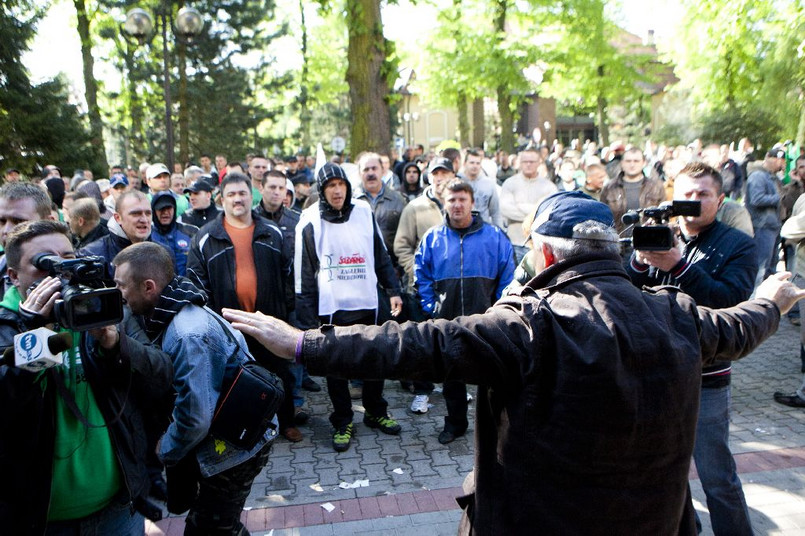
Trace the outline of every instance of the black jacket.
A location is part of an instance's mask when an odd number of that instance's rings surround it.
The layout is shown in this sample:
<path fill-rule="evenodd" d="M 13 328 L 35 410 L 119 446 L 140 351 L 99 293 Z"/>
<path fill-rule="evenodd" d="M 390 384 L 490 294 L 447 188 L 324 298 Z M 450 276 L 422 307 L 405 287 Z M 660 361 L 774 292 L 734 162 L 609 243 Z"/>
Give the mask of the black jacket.
<path fill-rule="evenodd" d="M 216 219 L 202 227 L 194 238 L 188 259 L 187 277 L 199 288 L 206 292 L 210 300 L 208 306 L 216 312 L 220 314 L 222 308 L 240 308 L 236 292 L 234 246 L 224 227 L 223 220 L 225 213 L 221 212 Z M 290 304 L 288 298 L 290 292 L 292 302 L 291 282 L 292 258 L 287 257 L 283 249 L 283 236 L 278 226 L 273 222 L 259 216 L 252 212 L 255 225 L 253 247 L 254 259 L 257 270 L 258 289 L 256 305 L 256 310 L 285 320 Z"/>
<path fill-rule="evenodd" d="M 209 299 L 208 306 L 220 315 L 222 308 L 241 309 L 236 292 L 235 250 L 231 240 L 224 227 L 222 211 L 218 217 L 201 228 L 194 238 L 188 258 L 187 277 L 199 288 L 206 292 Z M 281 231 L 275 223 L 252 212 L 255 225 L 253 241 L 254 262 L 257 269 L 257 288 L 256 311 L 285 320 L 293 306 L 292 269 L 293 258 L 287 256 Z M 270 355 L 266 349 L 251 338 L 247 337 L 248 346 L 257 359 Z"/>
<path fill-rule="evenodd" d="M 266 210 L 261 201 L 255 209 L 255 213 L 277 224 L 283 234 L 284 246 L 289 259 L 294 259 L 295 230 L 300 218 L 300 213 L 283 206 L 277 211 L 272 213 Z"/>
<path fill-rule="evenodd" d="M 180 216 L 177 221 L 200 228 L 209 222 L 215 219 L 221 211 L 212 201 L 206 209 L 196 210 L 198 209 L 190 209 Z"/>
<path fill-rule="evenodd" d="M 697 236 L 688 240 L 681 236 L 684 246 L 681 260 L 671 272 L 665 272 L 637 263 L 633 254 L 626 270 L 636 286 L 674 285 L 693 298 L 698 305 L 716 308 L 731 307 L 749 298 L 753 290 L 757 267 L 757 259 L 753 239 L 744 233 L 717 221 Z M 719 387 L 730 383 L 730 363 L 720 362 L 704 368 L 703 387 Z"/>
<path fill-rule="evenodd" d="M 44 534 L 50 500 L 55 431 L 54 402 L 59 395 L 54 383 L 55 367 L 46 371 L 47 383 L 45 389 L 37 374 L 15 368 L 0 366 L 0 441 L 0 522 L 3 532 L 10 534 Z M 147 444 L 141 415 L 142 401 L 162 397 L 170 392 L 173 372 L 170 358 L 158 348 L 148 345 L 148 338 L 128 314 L 120 326 L 121 335 L 119 348 L 108 355 L 99 355 L 93 342 L 86 334 L 82 334 L 81 349 L 84 372 L 107 425 L 123 478 L 123 490 L 135 509 L 140 509 L 147 497 L 150 481 L 145 466 Z M 13 335 L 28 330 L 17 313 L 0 307 L 0 345 L 5 347 L 13 344 Z"/>
<path fill-rule="evenodd" d="M 95 241 L 108 235 L 109 231 L 107 225 L 103 222 L 98 222 L 100 223 L 86 235 L 80 238 L 76 236 L 74 242 L 74 246 L 76 250 L 82 248 Z"/>

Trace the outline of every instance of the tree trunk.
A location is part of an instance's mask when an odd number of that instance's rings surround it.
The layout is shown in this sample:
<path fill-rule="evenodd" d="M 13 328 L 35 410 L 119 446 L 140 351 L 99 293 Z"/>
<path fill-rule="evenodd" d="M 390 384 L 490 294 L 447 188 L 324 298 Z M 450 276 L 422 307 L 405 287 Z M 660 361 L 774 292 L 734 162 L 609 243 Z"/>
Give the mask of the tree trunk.
<path fill-rule="evenodd" d="M 511 104 L 511 97 L 508 86 L 502 85 L 497 88 L 498 111 L 500 118 L 501 131 L 500 148 L 511 153 L 515 148 L 515 139 L 513 130 L 514 122 L 514 115 L 510 108 Z"/>
<path fill-rule="evenodd" d="M 801 107 L 799 120 L 796 137 L 796 143 L 801 147 L 805 146 L 805 105 L 801 105 Z"/>
<path fill-rule="evenodd" d="M 389 150 L 391 139 L 390 114 L 388 102 L 389 88 L 385 66 L 387 55 L 387 43 L 383 36 L 380 6 L 379 0 L 347 0 L 348 48 L 348 64 L 346 78 L 349 87 L 351 115 L 351 133 L 350 148 L 353 156 L 363 151 L 385 152 Z"/>
<path fill-rule="evenodd" d="M 147 153 L 147 148 L 144 140 L 143 121 L 143 110 L 137 90 L 137 85 L 134 76 L 135 65 L 133 52 L 130 45 L 127 42 L 125 51 L 123 55 L 128 75 L 126 76 L 127 84 L 128 109 L 130 116 L 130 122 L 128 135 L 130 151 L 127 151 L 127 165 L 135 165 L 145 160 Z"/>
<path fill-rule="evenodd" d="M 597 96 L 597 114 L 599 133 L 600 147 L 609 146 L 609 132 L 607 115 L 606 111 L 607 107 L 607 99 L 602 95 Z"/>
<path fill-rule="evenodd" d="M 176 45 L 177 49 L 177 68 L 179 75 L 179 81 L 178 96 L 179 104 L 178 117 L 179 139 L 179 163 L 184 167 L 189 160 L 189 113 L 187 99 L 186 47 L 186 44 L 177 41 Z"/>
<path fill-rule="evenodd" d="M 459 142 L 462 147 L 467 147 L 470 143 L 470 129 L 468 115 L 467 98 L 463 92 L 459 92 L 457 99 L 458 125 L 459 133 Z"/>
<path fill-rule="evenodd" d="M 607 112 L 607 100 L 603 93 L 604 75 L 604 67 L 599 65 L 598 72 L 598 83 L 597 112 L 600 146 L 603 147 L 609 145 L 609 134 Z"/>
<path fill-rule="evenodd" d="M 107 160 L 103 136 L 103 124 L 97 100 L 98 85 L 94 75 L 94 59 L 92 55 L 92 43 L 90 33 L 90 24 L 84 0 L 73 0 L 77 15 L 77 26 L 81 44 L 81 50 L 83 62 L 83 73 L 91 134 L 91 143 L 95 157 L 95 162 L 89 163 L 95 173 L 100 172 L 103 177 L 108 173 L 109 168 Z"/>
<path fill-rule="evenodd" d="M 483 148 L 485 137 L 484 106 L 484 102 L 482 98 L 475 98 L 472 103 L 473 124 L 472 129 L 472 141 L 471 145 L 476 148 Z"/>
<path fill-rule="evenodd" d="M 299 0 L 299 6 L 301 17 L 301 39 L 302 67 L 300 81 L 300 91 L 298 101 L 300 112 L 300 143 L 302 150 L 306 152 L 311 150 L 310 127 L 310 112 L 308 108 L 308 74 L 309 70 L 307 50 L 307 33 L 304 6 L 303 0 Z"/>
<path fill-rule="evenodd" d="M 511 109 L 511 96 L 508 86 L 504 85 L 497 86 L 497 98 L 498 110 L 501 126 L 500 148 L 510 152 L 515 149 L 515 139 L 513 131 L 514 119 L 514 115 Z M 498 40 L 502 42 L 505 35 L 508 0 L 497 0 L 495 8 L 494 26 L 498 36 Z"/>

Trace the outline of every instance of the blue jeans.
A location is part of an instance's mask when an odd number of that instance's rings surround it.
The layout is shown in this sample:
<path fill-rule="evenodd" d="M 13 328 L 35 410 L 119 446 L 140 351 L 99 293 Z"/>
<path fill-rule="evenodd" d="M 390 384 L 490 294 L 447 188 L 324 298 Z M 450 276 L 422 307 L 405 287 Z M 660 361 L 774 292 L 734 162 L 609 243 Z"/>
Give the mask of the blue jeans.
<path fill-rule="evenodd" d="M 123 502 L 116 498 L 109 505 L 97 512 L 86 517 L 74 520 L 57 521 L 49 522 L 46 528 L 46 536 L 66 536 L 93 535 L 102 536 L 106 535 L 135 536 L 142 536 L 145 531 L 145 520 L 142 514 L 136 512 L 132 513 L 130 505 L 127 500 Z"/>
<path fill-rule="evenodd" d="M 694 461 L 704 491 L 713 529 L 715 536 L 753 536 L 748 509 L 732 455 L 728 445 L 729 427 L 730 386 L 716 388 L 701 388 L 701 400 L 694 449 Z M 699 522 L 697 514 L 697 526 Z"/>
<path fill-rule="evenodd" d="M 288 366 L 294 378 L 293 396 L 294 408 L 302 407 L 304 403 L 304 398 L 302 394 L 302 383 L 304 378 L 309 376 L 305 367 L 304 364 L 298 363 L 294 363 Z"/>
<path fill-rule="evenodd" d="M 755 241 L 758 263 L 758 273 L 756 279 L 755 288 L 768 276 L 776 272 L 776 266 L 778 261 L 777 254 L 777 249 L 779 229 L 755 229 Z"/>

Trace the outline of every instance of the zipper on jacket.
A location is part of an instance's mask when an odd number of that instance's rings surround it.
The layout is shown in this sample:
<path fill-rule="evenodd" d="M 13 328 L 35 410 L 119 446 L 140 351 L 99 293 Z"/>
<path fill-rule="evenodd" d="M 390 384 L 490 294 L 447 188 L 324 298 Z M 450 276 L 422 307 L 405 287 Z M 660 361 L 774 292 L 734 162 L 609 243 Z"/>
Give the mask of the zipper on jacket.
<path fill-rule="evenodd" d="M 461 310 L 461 315 L 464 316 L 465 315 L 464 308 L 465 310 L 464 297 L 464 288 L 463 281 L 464 283 L 463 268 L 463 247 L 464 235 L 460 235 L 460 270 L 459 274 L 460 286 Z"/>

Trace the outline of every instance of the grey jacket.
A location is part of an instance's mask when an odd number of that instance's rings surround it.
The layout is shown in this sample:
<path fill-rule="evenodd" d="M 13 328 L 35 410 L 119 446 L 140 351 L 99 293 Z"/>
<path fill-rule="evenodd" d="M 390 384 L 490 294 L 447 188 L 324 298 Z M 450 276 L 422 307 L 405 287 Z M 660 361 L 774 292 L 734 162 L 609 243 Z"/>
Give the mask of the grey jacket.
<path fill-rule="evenodd" d="M 781 217 L 781 191 L 782 187 L 780 181 L 763 167 L 752 172 L 747 180 L 744 202 L 750 214 L 754 230 L 764 229 L 779 230 L 782 224 Z"/>
<path fill-rule="evenodd" d="M 402 212 L 408 200 L 396 190 L 384 185 L 384 186 L 378 197 L 373 202 L 368 194 L 361 189 L 356 189 L 355 193 L 353 197 L 357 199 L 363 199 L 369 204 L 372 209 L 377 225 L 380 230 L 385 245 L 391 257 L 393 265 L 397 266 L 398 262 L 393 250 L 397 230 Z"/>

